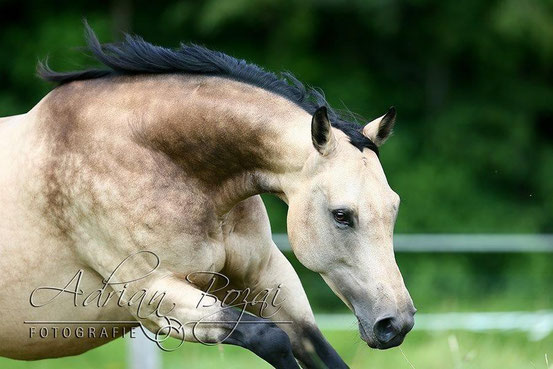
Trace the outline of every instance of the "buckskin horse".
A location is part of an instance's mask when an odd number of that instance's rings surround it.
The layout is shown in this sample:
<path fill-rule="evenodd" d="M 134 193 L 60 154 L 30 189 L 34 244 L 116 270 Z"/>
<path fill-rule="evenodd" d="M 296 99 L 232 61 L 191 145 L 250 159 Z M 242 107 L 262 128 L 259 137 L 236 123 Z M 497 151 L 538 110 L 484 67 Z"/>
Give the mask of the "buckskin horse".
<path fill-rule="evenodd" d="M 103 68 L 60 73 L 39 62 L 38 75 L 58 85 L 27 113 L 0 119 L 0 243 L 1 291 L 0 356 L 28 360 L 80 354 L 122 335 L 85 337 L 32 337 L 29 322 L 80 322 L 92 327 L 108 321 L 120 330 L 140 324 L 154 333 L 167 326 L 167 318 L 185 322 L 208 322 L 166 329 L 163 333 L 189 341 L 241 345 L 277 368 L 347 368 L 345 363 L 320 333 L 297 273 L 272 241 L 269 220 L 259 193 L 273 193 L 288 204 L 287 225 L 292 252 L 305 267 L 319 274 L 357 317 L 361 339 L 373 348 L 383 349 L 399 345 L 413 326 L 415 309 L 395 261 L 393 250 L 393 229 L 400 200 L 388 183 L 379 160 L 379 147 L 390 136 L 395 120 L 395 109 L 361 127 L 328 106 L 321 92 L 304 86 L 290 74 L 277 75 L 227 55 L 195 45 L 182 45 L 176 50 L 155 46 L 128 34 L 122 43 L 102 45 L 86 24 L 88 47 Z M 158 291 L 170 314 L 140 314 L 130 300 L 145 291 Z M 220 299 L 230 290 L 248 290 L 248 313 L 226 308 Z M 79 303 L 76 298 L 103 285 L 106 293 L 120 297 L 116 304 Z M 257 297 L 278 288 L 279 296 L 270 314 L 261 315 Z M 229 287 L 206 295 L 206 290 L 213 281 L 212 272 L 228 277 Z M 118 281 L 107 284 L 115 269 Z M 210 297 L 218 303 L 198 303 Z M 124 268 L 117 267 L 131 256 Z"/>

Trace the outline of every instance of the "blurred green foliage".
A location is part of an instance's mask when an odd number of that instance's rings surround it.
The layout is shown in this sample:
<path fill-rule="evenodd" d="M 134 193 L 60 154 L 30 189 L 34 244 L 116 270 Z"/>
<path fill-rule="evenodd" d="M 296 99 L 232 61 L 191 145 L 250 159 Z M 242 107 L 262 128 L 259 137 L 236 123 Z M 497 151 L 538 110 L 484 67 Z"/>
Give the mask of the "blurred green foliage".
<path fill-rule="evenodd" d="M 256 63 L 272 71 L 289 70 L 307 84 L 322 88 L 334 108 L 347 109 L 371 119 L 384 113 L 391 104 L 399 110 L 395 135 L 382 149 L 381 159 L 391 185 L 403 198 L 396 231 L 403 233 L 462 232 L 553 232 L 553 2 L 540 0 L 458 0 L 271 0 L 145 1 L 113 0 L 109 2 L 75 0 L 46 3 L 38 0 L 16 1 L 0 0 L 0 117 L 30 110 L 52 87 L 34 76 L 36 61 L 48 57 L 54 69 L 69 70 L 95 64 L 80 47 L 84 45 L 82 18 L 86 17 L 104 43 L 122 38 L 121 31 L 130 31 L 163 46 L 178 46 L 180 41 L 198 43 Z M 465 255 L 398 254 L 398 263 L 419 311 L 500 310 L 526 310 L 549 309 L 553 306 L 551 254 Z M 467 352 L 478 352 L 476 362 L 486 366 L 520 367 L 527 362 L 540 360 L 551 338 L 536 344 L 521 336 L 461 334 Z M 455 355 L 447 351 L 445 334 L 413 332 L 403 347 L 417 367 L 441 367 Z M 350 345 L 356 333 L 330 333 L 331 340 L 355 367 L 365 367 L 367 362 L 408 366 L 397 351 L 376 354 L 360 344 Z M 121 340 L 80 357 L 36 362 L 41 367 L 70 367 L 77 362 L 84 367 L 124 367 Z M 316 312 L 346 309 L 317 275 L 304 269 L 292 255 L 287 255 L 298 271 Z M 198 345 L 183 351 L 192 364 L 215 367 L 212 361 L 246 363 L 256 359 L 249 353 L 226 348 L 217 355 Z M 271 195 L 264 196 L 275 232 L 286 231 L 286 205 Z M 175 355 L 164 359 L 169 368 L 181 364 L 183 358 Z M 469 364 L 454 367 L 481 367 Z M 201 355 L 192 350 L 206 350 Z"/>
<path fill-rule="evenodd" d="M 110 2 L 58 1 L 49 5 L 39 0 L 20 2 L 0 0 L 0 117 L 28 111 L 52 87 L 34 77 L 36 61 L 49 56 L 51 65 L 61 70 L 74 69 L 93 63 L 79 47 L 84 44 L 81 20 L 85 16 L 104 42 L 120 39 L 122 29 L 139 34 L 152 42 L 167 46 L 177 46 L 180 41 L 199 43 L 251 61 L 273 71 L 290 70 L 306 83 L 323 89 L 332 105 L 359 113 L 370 119 L 382 114 L 392 104 L 399 112 L 396 134 L 382 150 L 382 159 L 390 184 L 403 198 L 396 230 L 400 232 L 553 232 L 553 2 L 540 0 L 462 1 L 417 0 L 397 1 L 373 0 L 233 0 L 133 2 L 129 0 L 114 0 Z M 274 231 L 285 231 L 285 204 L 267 196 Z"/>

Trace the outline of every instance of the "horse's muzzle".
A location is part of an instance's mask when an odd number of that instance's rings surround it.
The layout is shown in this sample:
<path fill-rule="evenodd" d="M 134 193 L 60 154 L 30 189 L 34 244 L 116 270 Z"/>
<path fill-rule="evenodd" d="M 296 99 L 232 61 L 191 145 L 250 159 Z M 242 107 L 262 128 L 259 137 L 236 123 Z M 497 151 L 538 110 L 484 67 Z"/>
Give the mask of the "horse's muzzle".
<path fill-rule="evenodd" d="M 414 326 L 414 313 L 405 313 L 395 316 L 384 316 L 377 319 L 371 329 L 363 320 L 359 319 L 359 327 L 362 339 L 367 343 L 369 347 L 379 349 L 386 349 L 398 346 L 402 343 L 406 335 Z"/>

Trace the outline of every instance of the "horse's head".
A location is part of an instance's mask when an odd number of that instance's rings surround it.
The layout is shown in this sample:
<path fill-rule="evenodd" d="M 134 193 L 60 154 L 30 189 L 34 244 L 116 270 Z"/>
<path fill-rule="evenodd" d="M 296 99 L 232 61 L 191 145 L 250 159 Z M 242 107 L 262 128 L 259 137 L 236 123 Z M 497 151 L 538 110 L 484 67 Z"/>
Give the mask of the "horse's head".
<path fill-rule="evenodd" d="M 393 231 L 400 201 L 399 196 L 390 188 L 376 153 L 368 149 L 359 150 L 341 130 L 331 127 L 325 108 L 319 108 L 312 118 L 312 137 L 315 148 L 303 168 L 298 188 L 289 196 L 288 231 L 293 251 L 303 265 L 321 275 L 332 289 L 354 313 L 358 320 L 361 337 L 370 347 L 384 349 L 399 345 L 413 326 L 415 309 L 395 260 L 393 249 Z M 389 136 L 395 119 L 395 111 L 392 107 L 386 115 L 367 124 L 361 132 L 377 146 L 381 145 Z"/>

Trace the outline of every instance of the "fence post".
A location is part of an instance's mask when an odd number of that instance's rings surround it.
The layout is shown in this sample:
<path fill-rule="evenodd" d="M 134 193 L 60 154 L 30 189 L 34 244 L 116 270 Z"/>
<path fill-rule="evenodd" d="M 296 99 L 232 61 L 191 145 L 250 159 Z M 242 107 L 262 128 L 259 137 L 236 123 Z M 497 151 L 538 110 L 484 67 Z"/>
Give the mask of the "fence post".
<path fill-rule="evenodd" d="M 134 338 L 128 337 L 127 340 L 127 369 L 162 369 L 161 351 L 155 343 L 147 338 L 143 332 L 139 327 L 135 327 L 133 331 Z"/>

